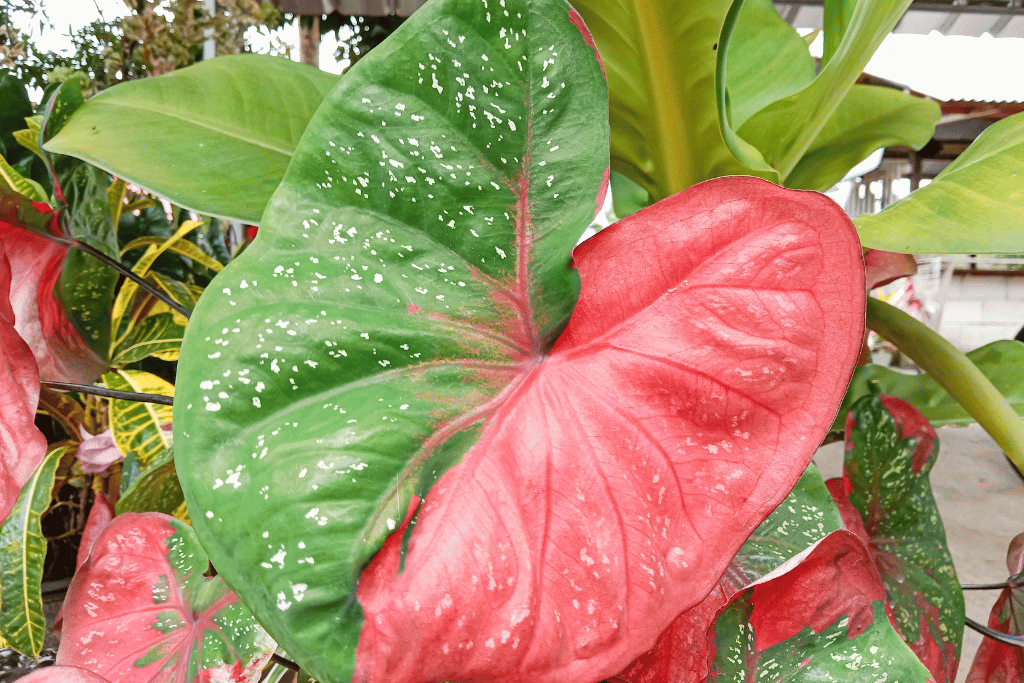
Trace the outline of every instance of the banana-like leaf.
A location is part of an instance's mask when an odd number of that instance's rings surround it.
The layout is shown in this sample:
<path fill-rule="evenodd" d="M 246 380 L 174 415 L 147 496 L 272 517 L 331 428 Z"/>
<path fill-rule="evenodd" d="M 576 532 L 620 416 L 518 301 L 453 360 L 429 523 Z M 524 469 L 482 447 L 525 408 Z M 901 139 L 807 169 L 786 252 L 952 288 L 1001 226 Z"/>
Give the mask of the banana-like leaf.
<path fill-rule="evenodd" d="M 935 427 L 951 424 L 966 425 L 977 421 L 949 393 L 928 374 L 908 375 L 873 363 L 857 368 L 833 426 L 833 431 L 842 431 L 850 408 L 858 399 L 876 392 L 897 397 L 913 405 Z M 1018 415 L 1024 417 L 1024 343 L 1013 340 L 1000 340 L 966 353 L 967 359 L 987 378 Z"/>
<path fill-rule="evenodd" d="M 867 326 L 891 342 L 927 373 L 961 405 L 997 442 L 1020 472 L 1024 473 L 1024 419 L 1017 414 L 1004 396 L 970 359 L 935 332 L 909 315 L 886 303 L 870 297 L 867 300 Z"/>
<path fill-rule="evenodd" d="M 798 92 L 775 101 L 749 118 L 738 130 L 739 136 L 760 151 L 766 161 L 777 170 L 785 183 L 801 159 L 805 155 L 849 92 L 874 52 L 902 16 L 911 0 L 858 0 L 848 25 L 836 52 L 813 81 Z"/>
<path fill-rule="evenodd" d="M 863 244 L 868 247 L 907 253 L 1019 253 L 1024 241 L 1024 113 L 1019 113 L 992 124 L 953 162 L 930 183 L 876 214 L 865 214 L 855 219 Z"/>
<path fill-rule="evenodd" d="M 0 635 L 10 646 L 29 657 L 38 657 L 46 634 L 46 625 L 43 610 L 41 587 L 43 568 L 47 544 L 41 528 L 40 518 L 50 505 L 56 469 L 66 449 L 58 448 L 49 453 L 23 488 L 12 512 L 0 527 Z"/>
<path fill-rule="evenodd" d="M 147 469 L 171 444 L 171 435 L 168 431 L 172 418 L 172 406 L 119 399 L 112 399 L 110 403 L 110 425 L 116 445 L 127 460 L 137 462 L 141 469 Z M 132 392 L 174 396 L 174 385 L 155 375 L 137 370 L 119 370 L 102 376 L 106 388 Z"/>
<path fill-rule="evenodd" d="M 855 166 L 876 150 L 893 145 L 904 145 L 920 150 L 931 138 L 940 115 L 939 105 L 935 101 L 913 96 L 888 87 L 856 84 L 845 97 L 786 180 L 787 187 L 825 192 L 840 180 Z"/>
<path fill-rule="evenodd" d="M 256 225 L 271 195 L 280 182 L 298 140 L 324 97 L 337 85 L 338 77 L 283 58 L 249 54 L 218 57 L 159 77 L 125 82 L 92 97 L 43 148 L 49 151 L 78 157 L 184 207 L 201 213 L 227 217 Z"/>
<path fill-rule="evenodd" d="M 600 0 L 577 0 L 573 3 L 592 32 L 607 71 L 611 131 L 612 168 L 643 187 L 654 202 L 706 179 L 732 174 L 757 175 L 775 180 L 779 177 L 772 171 L 758 171 L 739 162 L 725 143 L 718 119 L 716 92 L 717 49 L 723 24 L 731 4 L 730 0 L 708 0 L 700 2 L 685 0 L 628 0 L 613 4 Z"/>
<path fill-rule="evenodd" d="M 209 562 L 189 525 L 160 513 L 128 513 L 116 516 L 96 540 L 87 561 L 73 578 L 66 597 L 63 633 L 56 659 L 57 665 L 78 665 L 116 683 L 232 681 L 238 683 L 256 683 L 276 646 L 219 575 L 208 579 Z"/>
<path fill-rule="evenodd" d="M 893 680 L 903 683 L 931 683 L 929 673 L 901 640 L 887 618 L 884 592 L 867 550 L 855 535 L 845 530 L 833 532 L 808 551 L 790 561 L 780 572 L 738 593 L 720 613 L 709 636 L 709 648 L 714 658 L 708 683 L 741 683 L 764 680 L 806 683 L 825 681 Z"/>

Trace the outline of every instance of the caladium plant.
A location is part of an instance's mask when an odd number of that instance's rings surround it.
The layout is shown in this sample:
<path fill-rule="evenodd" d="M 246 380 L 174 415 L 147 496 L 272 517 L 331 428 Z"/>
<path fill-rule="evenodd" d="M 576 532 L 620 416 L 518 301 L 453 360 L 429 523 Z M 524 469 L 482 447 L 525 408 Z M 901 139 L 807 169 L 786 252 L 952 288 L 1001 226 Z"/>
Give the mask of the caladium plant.
<path fill-rule="evenodd" d="M 255 683 L 276 646 L 220 577 L 207 577 L 209 562 L 190 527 L 176 519 L 157 513 L 127 513 L 117 516 L 96 538 L 88 558 L 71 583 L 65 603 L 67 607 L 57 665 L 82 667 L 114 683 L 138 683 L 182 681 L 227 681 Z"/>
<path fill-rule="evenodd" d="M 990 628 L 1020 640 L 1024 633 L 1024 532 L 1012 540 L 1008 549 L 1006 561 L 1010 576 L 991 611 L 988 624 Z M 996 641 L 992 639 L 985 639 L 980 646 L 967 676 L 967 683 L 1008 683 L 1022 679 L 1024 675 L 1024 647 Z"/>
<path fill-rule="evenodd" d="M 576 13 L 560 0 L 435 0 L 353 68 L 315 114 L 263 219 L 259 237 L 206 291 L 185 334 L 175 398 L 175 460 L 193 522 L 214 564 L 291 656 L 321 681 L 522 680 L 595 680 L 614 674 L 647 649 L 679 614 L 703 600 L 745 539 L 797 481 L 824 435 L 859 351 L 864 288 L 859 242 L 843 212 L 826 198 L 749 178 L 716 179 L 668 199 L 598 234 L 568 254 L 603 199 L 609 159 L 604 79 L 589 35 Z"/>

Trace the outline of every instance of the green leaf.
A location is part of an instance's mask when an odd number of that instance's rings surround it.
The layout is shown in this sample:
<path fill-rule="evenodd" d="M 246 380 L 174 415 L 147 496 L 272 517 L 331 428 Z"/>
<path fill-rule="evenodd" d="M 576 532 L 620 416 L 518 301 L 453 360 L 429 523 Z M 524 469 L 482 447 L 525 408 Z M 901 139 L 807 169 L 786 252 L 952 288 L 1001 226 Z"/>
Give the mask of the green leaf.
<path fill-rule="evenodd" d="M 871 552 L 885 586 L 888 605 L 900 634 L 931 671 L 936 681 L 953 682 L 962 641 L 964 618 L 964 600 L 946 540 L 946 535 L 932 491 L 929 474 L 938 456 L 939 438 L 923 416 L 907 403 L 888 396 L 870 395 L 859 400 L 852 406 L 847 423 L 844 476 L 849 492 L 849 501 L 859 514 L 870 542 Z"/>
<path fill-rule="evenodd" d="M 599 0 L 575 0 L 574 4 L 593 35 L 607 71 L 611 130 L 612 168 L 643 187 L 654 202 L 706 179 L 732 174 L 757 175 L 777 180 L 777 174 L 759 172 L 739 162 L 726 144 L 718 121 L 716 91 L 717 49 L 723 24 L 731 4 L 730 0 L 691 1 L 687 0 L 628 0 L 615 4 Z"/>
<path fill-rule="evenodd" d="M 610 171 L 609 186 L 612 197 L 614 215 L 621 219 L 633 214 L 648 206 L 650 202 L 648 192 L 642 187 L 625 176 L 615 171 Z"/>
<path fill-rule="evenodd" d="M 873 248 L 906 253 L 1019 253 L 1024 243 L 1024 158 L 1024 113 L 1019 113 L 992 124 L 954 161 L 929 184 L 874 215 L 865 214 L 854 220 L 864 245 Z"/>
<path fill-rule="evenodd" d="M 569 251 L 595 214 L 608 158 L 606 91 L 599 64 L 564 2 L 507 0 L 505 10 L 474 0 L 442 0 L 427 4 L 349 71 L 313 118 L 268 209 L 258 238 L 205 292 L 187 329 L 178 371 L 175 406 L 176 464 L 193 522 L 216 567 L 233 586 L 249 585 L 247 601 L 288 652 L 321 681 L 351 680 L 362 612 L 355 594 L 357 574 L 409 508 L 479 437 L 481 411 L 507 384 L 519 355 L 550 346 L 574 307 L 579 279 L 568 267 Z M 318 586 L 317 606 L 297 602 L 280 609 L 275 595 L 291 595 L 288 582 Z M 267 571 L 271 557 L 288 544 L 287 571 Z"/>
<path fill-rule="evenodd" d="M 934 331 L 899 309 L 868 296 L 867 303 L 867 326 L 891 342 L 926 372 L 960 404 L 997 442 L 1020 472 L 1024 473 L 1024 422 L 994 385 L 967 357 Z"/>
<path fill-rule="evenodd" d="M 827 64 L 835 54 L 840 45 L 852 18 L 854 9 L 857 4 L 857 0 L 824 0 L 823 32 L 823 48 L 822 65 Z"/>
<path fill-rule="evenodd" d="M 930 140 L 940 116 L 940 107 L 936 101 L 913 96 L 891 88 L 857 84 L 848 93 L 786 180 L 787 187 L 825 192 L 840 180 L 854 167 L 877 149 L 894 145 L 905 145 L 919 150 Z"/>
<path fill-rule="evenodd" d="M 708 634 L 712 661 L 708 683 L 745 683 L 751 681 L 781 681 L 801 683 L 890 680 L 905 683 L 925 683 L 930 681 L 928 671 L 902 641 L 887 619 L 884 597 L 866 549 L 849 531 L 836 531 L 825 538 L 805 555 L 794 559 L 784 572 L 739 592 L 721 612 Z"/>
<path fill-rule="evenodd" d="M 148 468 L 171 444 L 171 435 L 164 427 L 170 425 L 172 418 L 172 406 L 119 399 L 113 399 L 110 403 L 109 421 L 115 443 L 126 459 L 133 458 L 137 461 L 141 470 Z M 104 375 L 102 379 L 107 388 L 123 391 L 174 396 L 174 385 L 155 375 L 137 370 L 120 370 Z"/>
<path fill-rule="evenodd" d="M 846 31 L 834 56 L 811 83 L 798 92 L 778 100 L 756 113 L 738 129 L 740 137 L 753 145 L 786 181 L 800 160 L 810 148 L 862 72 L 873 53 L 896 24 L 910 4 L 910 0 L 858 0 Z"/>
<path fill-rule="evenodd" d="M 19 193 L 31 201 L 41 203 L 47 203 L 47 198 L 45 192 L 40 184 L 24 177 L 16 170 L 8 164 L 4 158 L 0 157 L 0 183 L 4 188 L 5 193 Z"/>
<path fill-rule="evenodd" d="M 218 272 L 223 269 L 223 264 L 202 250 L 195 244 L 186 240 L 173 241 L 168 245 L 167 250 L 198 262 L 213 271 Z M 153 236 L 145 236 L 134 239 L 122 248 L 122 254 L 143 246 L 160 245 L 168 241 L 167 237 Z"/>
<path fill-rule="evenodd" d="M 41 528 L 40 518 L 50 505 L 56 469 L 67 448 L 57 448 L 49 453 L 23 488 L 11 513 L 0 528 L 0 638 L 24 655 L 34 658 L 40 654 L 46 632 L 41 589 L 42 576 L 47 543 Z"/>
<path fill-rule="evenodd" d="M 928 374 L 909 375 L 875 364 L 869 364 L 856 369 L 833 426 L 833 431 L 843 431 L 847 412 L 856 400 L 876 392 L 897 397 L 913 405 L 934 426 L 971 424 L 976 421 L 959 403 Z M 993 385 L 1018 415 L 1024 416 L 1024 381 L 1024 344 L 1014 340 L 1000 340 L 966 353 L 966 357 Z"/>
<path fill-rule="evenodd" d="M 832 532 L 844 528 L 839 512 L 816 466 L 811 464 L 788 496 L 776 509 L 751 535 L 733 559 L 723 578 L 734 591 L 745 587 L 761 578 Z"/>
<path fill-rule="evenodd" d="M 126 512 L 160 512 L 179 517 L 184 507 L 184 497 L 174 466 L 172 448 L 159 453 L 143 470 L 134 456 L 124 461 L 122 469 L 121 494 L 116 506 L 117 515 Z"/>
<path fill-rule="evenodd" d="M 339 83 L 337 77 L 284 58 L 247 54 L 218 57 L 159 77 L 129 81 L 106 90 L 89 100 L 57 135 L 43 147 L 49 151 L 78 157 L 186 208 L 203 213 L 233 218 L 252 224 L 258 223 L 269 199 L 280 182 L 299 139 L 323 98 Z"/>
<path fill-rule="evenodd" d="M 812 82 L 815 76 L 815 63 L 803 38 L 779 14 L 771 0 L 745 0 L 729 42 L 727 62 L 728 69 L 726 83 L 730 105 L 729 120 L 734 128 L 738 129 L 755 113 L 778 99 L 793 94 Z M 720 80 L 716 86 L 720 89 L 723 85 Z"/>
<path fill-rule="evenodd" d="M 173 313 L 160 313 L 148 316 L 135 325 L 128 335 L 112 353 L 112 362 L 119 367 L 137 362 L 150 355 L 169 361 L 177 361 L 185 327 L 176 323 Z"/>

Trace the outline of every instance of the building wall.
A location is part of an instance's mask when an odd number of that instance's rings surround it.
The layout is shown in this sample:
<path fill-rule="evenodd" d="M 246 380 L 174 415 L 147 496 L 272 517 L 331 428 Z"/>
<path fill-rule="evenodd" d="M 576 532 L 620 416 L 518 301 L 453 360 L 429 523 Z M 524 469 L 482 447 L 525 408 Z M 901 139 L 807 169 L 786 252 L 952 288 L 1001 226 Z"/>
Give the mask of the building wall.
<path fill-rule="evenodd" d="M 945 293 L 945 302 L 939 332 L 961 350 L 968 351 L 996 340 L 1013 338 L 1024 324 L 1024 275 L 978 274 L 954 273 Z"/>

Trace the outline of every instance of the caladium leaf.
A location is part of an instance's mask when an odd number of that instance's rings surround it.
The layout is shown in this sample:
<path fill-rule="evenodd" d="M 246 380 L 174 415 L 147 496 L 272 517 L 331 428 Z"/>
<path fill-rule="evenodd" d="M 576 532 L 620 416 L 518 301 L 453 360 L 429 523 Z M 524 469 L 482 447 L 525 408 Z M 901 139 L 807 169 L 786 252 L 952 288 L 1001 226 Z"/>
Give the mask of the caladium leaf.
<path fill-rule="evenodd" d="M 156 78 L 129 81 L 103 91 L 80 108 L 61 131 L 43 147 L 48 151 L 75 156 L 197 212 L 234 218 L 249 223 L 258 223 L 269 198 L 281 180 L 294 148 L 315 110 L 338 82 L 338 77 L 280 57 L 248 54 L 218 57 Z M 129 140 L 124 139 L 126 130 L 132 131 Z"/>
<path fill-rule="evenodd" d="M 0 416 L 0 522 L 7 518 L 19 496 L 20 491 L 45 456 L 47 445 L 46 438 L 35 425 L 34 421 L 40 392 L 40 382 L 36 363 L 31 349 L 17 332 L 15 315 L 10 302 L 12 270 L 4 249 L 5 245 L 0 240 L 0 385 L 3 389 Z"/>
<path fill-rule="evenodd" d="M 820 681 L 880 680 L 926 683 L 931 680 L 928 672 L 895 633 L 887 617 L 884 592 L 865 546 L 850 532 L 837 530 L 766 578 L 736 595 L 717 617 L 710 639 L 714 658 L 709 683 L 740 683 L 751 680 Z"/>
<path fill-rule="evenodd" d="M 56 469 L 66 449 L 58 448 L 50 452 L 25 484 L 13 510 L 0 527 L 0 635 L 9 645 L 23 654 L 35 658 L 41 651 L 46 630 L 41 588 L 44 561 L 46 553 L 47 541 L 42 532 L 40 517 L 50 507 Z"/>
<path fill-rule="evenodd" d="M 597 0 L 577 0 L 573 3 L 592 32 L 608 72 L 612 168 L 646 189 L 654 202 L 706 179 L 732 174 L 760 175 L 777 181 L 778 175 L 770 169 L 758 171 L 739 162 L 726 144 L 718 120 L 719 113 L 716 104 L 716 54 L 723 24 L 731 4 L 730 0 L 648 2 L 633 0 L 614 4 Z"/>
<path fill-rule="evenodd" d="M 108 366 L 89 346 L 66 316 L 60 303 L 55 296 L 55 287 L 68 251 L 67 247 L 35 234 L 23 224 L 0 219 L 0 238 L 11 266 L 12 282 L 9 299 L 15 318 L 15 330 L 28 343 L 36 359 L 39 374 L 43 380 L 90 383 Z M 50 219 L 52 228 L 54 215 L 45 205 L 36 205 L 35 209 L 46 212 Z"/>
<path fill-rule="evenodd" d="M 1024 534 L 1019 534 L 1011 542 L 1007 555 L 1007 566 L 1011 576 L 992 609 L 988 624 L 993 629 L 1014 636 L 1024 636 Z M 1024 649 L 999 642 L 991 638 L 985 638 L 979 647 L 966 679 L 966 683 L 1009 683 L 1024 679 Z"/>
<path fill-rule="evenodd" d="M 974 418 L 928 374 L 909 375 L 875 364 L 869 364 L 856 369 L 833 426 L 833 431 L 842 431 L 850 408 L 857 400 L 874 392 L 894 396 L 911 404 L 935 427 L 952 424 L 965 425 L 975 422 Z M 1019 380 L 1024 374 L 1024 344 L 1014 340 L 1000 340 L 966 353 L 966 357 L 993 385 L 1018 415 L 1024 416 L 1024 384 Z"/>
<path fill-rule="evenodd" d="M 702 683 L 710 673 L 709 646 L 706 635 L 720 609 L 739 591 L 758 580 L 830 533 L 842 529 L 842 520 L 829 492 L 816 467 L 812 463 L 786 498 L 766 520 L 754 531 L 733 558 L 720 582 L 702 602 L 680 615 L 660 637 L 653 648 L 639 657 L 616 678 L 633 683 Z"/>
<path fill-rule="evenodd" d="M 49 666 L 37 669 L 19 680 L 23 683 L 110 683 L 108 680 L 88 670 L 74 666 Z"/>
<path fill-rule="evenodd" d="M 56 660 L 57 665 L 79 665 L 116 683 L 148 683 L 152 681 L 179 681 L 195 683 L 220 680 L 255 683 L 276 645 L 220 577 L 206 578 L 209 562 L 189 525 L 160 513 L 128 513 L 115 517 L 96 540 L 88 559 L 72 580 L 65 602 L 64 629 Z"/>
<path fill-rule="evenodd" d="M 576 252 L 585 293 L 563 335 L 577 285 L 567 254 L 600 203 L 607 145 L 601 71 L 577 15 L 557 0 L 484 5 L 473 0 L 430 3 L 351 70 L 315 116 L 253 244 L 208 287 L 186 332 L 175 400 L 176 462 L 193 520 L 216 565 L 294 658 L 320 680 L 440 680 L 454 679 L 535 680 L 613 674 L 647 649 L 674 618 L 709 592 L 735 550 L 794 484 L 824 432 L 859 350 L 863 286 L 860 247 L 839 207 L 817 194 L 792 193 L 749 177 L 712 181 L 600 233 Z M 404 534 L 396 534 L 361 575 L 363 565 L 405 518 L 410 502 L 424 497 L 399 577 Z"/>
<path fill-rule="evenodd" d="M 865 284 L 868 291 L 883 286 L 903 277 L 908 277 L 917 273 L 917 262 L 913 254 L 890 252 L 873 249 L 867 249 L 865 253 Z"/>
<path fill-rule="evenodd" d="M 919 189 L 877 214 L 860 216 L 855 222 L 866 246 L 907 253 L 1017 253 L 1024 236 L 1024 223 L 1021 219 L 1020 207 L 1024 194 L 1024 113 L 1019 113 L 992 124 L 953 162 L 928 185 Z"/>
<path fill-rule="evenodd" d="M 872 557 L 884 581 L 887 598 L 897 629 L 938 681 L 954 681 L 959 657 L 964 619 L 964 602 L 928 477 L 938 454 L 938 438 L 928 421 L 909 404 L 894 397 L 871 395 L 854 403 L 847 418 L 847 436 L 843 486 L 829 486 L 840 505 L 852 505 L 859 515 L 870 544 Z"/>
<path fill-rule="evenodd" d="M 89 555 L 96 540 L 116 514 L 106 495 L 98 491 L 95 496 L 84 527 L 76 556 L 75 569 L 76 573 L 82 567 Z M 61 630 L 63 625 L 63 604 L 54 619 L 53 630 Z"/>

